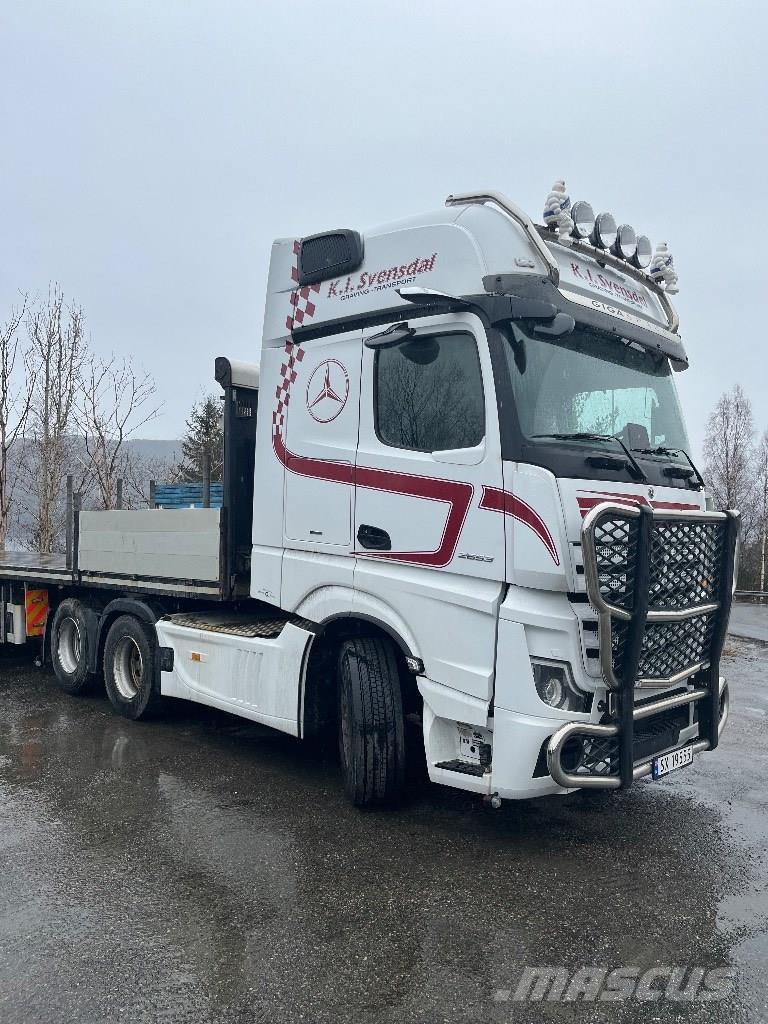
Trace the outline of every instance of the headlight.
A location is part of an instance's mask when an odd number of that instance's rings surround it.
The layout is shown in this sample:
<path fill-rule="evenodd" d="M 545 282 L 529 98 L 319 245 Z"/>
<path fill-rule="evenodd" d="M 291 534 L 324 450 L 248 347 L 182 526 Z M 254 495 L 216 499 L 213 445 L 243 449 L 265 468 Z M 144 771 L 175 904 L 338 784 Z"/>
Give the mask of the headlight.
<path fill-rule="evenodd" d="M 591 701 L 591 695 L 583 693 L 576 688 L 571 676 L 570 666 L 566 663 L 531 658 L 531 661 L 536 689 L 539 697 L 547 705 L 556 709 L 580 712 L 588 711 Z"/>

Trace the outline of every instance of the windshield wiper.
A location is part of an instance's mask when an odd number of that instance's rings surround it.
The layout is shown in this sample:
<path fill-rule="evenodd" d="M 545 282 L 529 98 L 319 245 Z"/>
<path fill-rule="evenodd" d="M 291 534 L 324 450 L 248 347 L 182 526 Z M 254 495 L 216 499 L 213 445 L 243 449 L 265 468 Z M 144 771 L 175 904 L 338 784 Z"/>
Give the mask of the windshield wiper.
<path fill-rule="evenodd" d="M 530 435 L 534 438 L 551 438 L 561 440 L 599 440 L 615 442 L 623 449 L 628 461 L 628 468 L 637 479 L 643 482 L 647 482 L 647 476 L 627 446 L 618 436 L 587 432 L 577 432 L 569 433 L 558 432 L 554 433 Z"/>
<path fill-rule="evenodd" d="M 680 454 L 680 449 L 674 449 L 662 446 L 658 446 L 651 448 L 633 448 L 632 450 L 641 454 L 665 456 L 675 456 Z"/>
<path fill-rule="evenodd" d="M 658 446 L 654 448 L 635 448 L 631 450 L 644 454 L 655 455 L 670 457 L 671 456 L 684 457 L 690 467 L 690 471 L 682 471 L 678 468 L 672 466 L 666 467 L 664 471 L 666 475 L 675 476 L 682 476 L 686 479 L 690 479 L 694 474 L 700 487 L 704 489 L 705 485 L 703 477 L 688 453 L 683 449 L 675 449 L 662 446 Z"/>

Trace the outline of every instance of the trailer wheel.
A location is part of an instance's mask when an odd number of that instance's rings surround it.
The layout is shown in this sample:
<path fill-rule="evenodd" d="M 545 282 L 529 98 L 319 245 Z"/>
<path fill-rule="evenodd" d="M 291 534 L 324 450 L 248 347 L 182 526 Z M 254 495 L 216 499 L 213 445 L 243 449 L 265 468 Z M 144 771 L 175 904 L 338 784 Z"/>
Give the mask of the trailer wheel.
<path fill-rule="evenodd" d="M 346 793 L 356 807 L 393 802 L 402 792 L 405 776 L 404 721 L 399 673 L 391 642 L 382 638 L 359 638 L 345 641 L 341 649 L 339 663 L 339 742 L 342 771 Z"/>
<path fill-rule="evenodd" d="M 107 695 L 114 710 L 120 715 L 133 720 L 149 716 L 158 710 L 162 702 L 155 686 L 157 643 L 154 629 L 131 615 L 123 615 L 115 620 L 108 632 L 104 650 L 104 676 Z"/>
<path fill-rule="evenodd" d="M 55 612 L 50 632 L 50 644 L 52 665 L 59 687 L 72 696 L 86 693 L 93 683 L 93 677 L 88 668 L 89 638 L 88 627 L 84 607 L 80 601 L 70 598 L 62 601 Z"/>

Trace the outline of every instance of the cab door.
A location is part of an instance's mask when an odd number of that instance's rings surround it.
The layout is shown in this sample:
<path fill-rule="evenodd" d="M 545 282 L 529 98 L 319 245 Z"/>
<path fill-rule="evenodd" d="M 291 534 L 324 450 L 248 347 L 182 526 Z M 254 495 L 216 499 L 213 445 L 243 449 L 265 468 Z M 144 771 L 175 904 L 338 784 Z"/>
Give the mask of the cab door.
<path fill-rule="evenodd" d="M 407 566 L 495 581 L 504 580 L 505 548 L 502 471 L 495 390 L 485 331 L 478 317 L 467 312 L 419 319 L 388 333 L 375 329 L 364 332 L 359 439 L 355 475 L 356 483 L 354 537 L 358 562 L 356 585 L 364 585 L 366 563 Z"/>
<path fill-rule="evenodd" d="M 353 518 L 354 486 L 354 466 L 358 435 L 362 333 L 358 331 L 308 341 L 294 346 L 287 385 L 288 400 L 285 406 L 284 436 L 278 438 L 280 456 L 285 466 L 284 485 L 284 552 L 281 591 L 283 608 L 294 609 L 315 587 L 331 584 L 352 585 L 354 560 Z"/>

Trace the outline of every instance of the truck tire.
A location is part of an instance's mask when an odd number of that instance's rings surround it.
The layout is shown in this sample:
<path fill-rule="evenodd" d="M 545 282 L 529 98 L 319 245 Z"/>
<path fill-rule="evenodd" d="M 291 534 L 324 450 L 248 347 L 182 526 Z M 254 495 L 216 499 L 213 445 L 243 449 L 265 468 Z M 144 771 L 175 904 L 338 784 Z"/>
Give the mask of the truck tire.
<path fill-rule="evenodd" d="M 113 709 L 122 716 L 134 720 L 150 716 L 158 711 L 162 704 L 161 698 L 155 687 L 157 644 L 154 628 L 131 615 L 122 615 L 116 619 L 109 629 L 104 650 L 104 677 L 107 694 Z"/>
<path fill-rule="evenodd" d="M 95 677 L 88 670 L 89 634 L 84 605 L 76 599 L 68 598 L 61 602 L 55 612 L 50 632 L 51 659 L 58 686 L 67 693 L 73 695 L 85 694 L 91 687 Z"/>
<path fill-rule="evenodd" d="M 393 802 L 402 794 L 405 777 L 404 721 L 399 673 L 391 641 L 381 638 L 361 638 L 344 641 L 339 656 L 339 740 L 341 764 L 346 794 L 354 804 L 360 807 Z"/>

